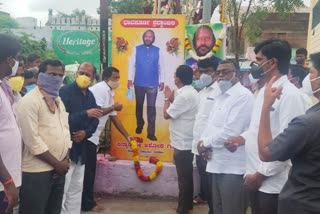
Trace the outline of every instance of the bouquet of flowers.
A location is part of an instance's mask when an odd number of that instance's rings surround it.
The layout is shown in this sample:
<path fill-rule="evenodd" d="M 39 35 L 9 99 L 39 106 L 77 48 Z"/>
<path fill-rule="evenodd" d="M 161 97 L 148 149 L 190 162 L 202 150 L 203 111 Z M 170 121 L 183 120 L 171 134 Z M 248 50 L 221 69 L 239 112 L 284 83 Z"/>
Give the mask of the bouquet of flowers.
<path fill-rule="evenodd" d="M 116 41 L 115 42 L 116 48 L 118 51 L 119 54 L 121 52 L 125 53 L 127 51 L 128 47 L 128 41 L 127 41 L 122 37 L 116 37 Z"/>
<path fill-rule="evenodd" d="M 171 39 L 166 44 L 167 48 L 167 52 L 173 55 L 173 54 L 177 55 L 179 50 L 179 47 L 180 43 L 179 38 L 173 38 Z"/>

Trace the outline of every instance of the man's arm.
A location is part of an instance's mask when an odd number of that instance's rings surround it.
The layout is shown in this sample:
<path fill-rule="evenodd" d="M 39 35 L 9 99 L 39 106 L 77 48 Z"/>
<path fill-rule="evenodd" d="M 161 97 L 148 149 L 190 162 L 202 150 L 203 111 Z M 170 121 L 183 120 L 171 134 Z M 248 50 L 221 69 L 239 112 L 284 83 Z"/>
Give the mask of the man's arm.
<path fill-rule="evenodd" d="M 114 116 L 110 116 L 110 118 L 112 122 L 120 133 L 129 141 L 133 140 L 133 137 L 128 134 L 128 133 L 123 126 L 121 122 L 116 115 Z"/>
<path fill-rule="evenodd" d="M 4 186 L 5 198 L 7 201 L 8 205 L 6 211 L 7 212 L 8 212 L 13 209 L 13 207 L 17 205 L 18 203 L 18 196 L 19 194 L 17 189 L 15 185 L 13 180 L 4 164 L 0 153 L 0 181 L 3 185 Z"/>
<path fill-rule="evenodd" d="M 206 137 L 202 139 L 205 147 L 220 148 L 224 148 L 224 144 L 227 139 L 232 136 L 237 136 L 243 132 L 249 125 L 254 101 L 253 95 L 246 94 L 236 98 L 231 106 L 231 110 L 227 116 L 226 120 L 223 124 L 223 129 L 218 132 L 212 132 L 212 135 L 210 137 Z M 210 126 L 209 122 L 207 126 Z"/>
<path fill-rule="evenodd" d="M 165 74 L 165 66 L 163 53 L 159 48 L 159 57 L 158 64 L 159 80 L 160 80 L 159 89 L 161 92 L 164 88 Z"/>
<path fill-rule="evenodd" d="M 132 82 L 135 71 L 136 59 L 136 47 L 134 47 L 132 51 L 132 54 L 129 59 L 128 72 L 128 88 L 132 87 L 133 82 Z"/>

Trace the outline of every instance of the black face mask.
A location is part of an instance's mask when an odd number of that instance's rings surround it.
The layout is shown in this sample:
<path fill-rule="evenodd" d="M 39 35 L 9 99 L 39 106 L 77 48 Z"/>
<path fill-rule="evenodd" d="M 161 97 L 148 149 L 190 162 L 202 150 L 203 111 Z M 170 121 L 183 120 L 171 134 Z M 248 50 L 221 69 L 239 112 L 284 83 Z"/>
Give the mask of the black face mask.
<path fill-rule="evenodd" d="M 270 68 L 268 71 L 264 72 L 262 68 L 262 66 L 266 64 L 269 60 L 270 62 L 270 59 L 268 60 L 261 65 L 259 66 L 257 63 L 253 62 L 252 62 L 250 66 L 251 66 L 250 72 L 253 78 L 256 79 L 262 79 L 263 75 L 264 75 L 270 71 Z"/>
<path fill-rule="evenodd" d="M 263 70 L 262 69 L 260 66 L 253 62 L 252 62 L 250 66 L 251 66 L 250 72 L 253 78 L 256 79 L 262 79 Z"/>
<path fill-rule="evenodd" d="M 297 63 L 297 64 L 302 65 L 303 63 L 303 59 L 301 58 L 297 58 L 295 59 Z"/>

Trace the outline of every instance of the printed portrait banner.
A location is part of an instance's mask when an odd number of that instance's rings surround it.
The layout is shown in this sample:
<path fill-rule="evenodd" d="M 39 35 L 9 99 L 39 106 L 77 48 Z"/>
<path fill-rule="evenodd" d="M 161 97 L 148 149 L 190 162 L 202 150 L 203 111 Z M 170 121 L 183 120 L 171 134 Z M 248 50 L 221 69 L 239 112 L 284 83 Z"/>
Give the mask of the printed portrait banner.
<path fill-rule="evenodd" d="M 169 134 L 169 122 L 163 118 L 163 112 L 164 98 L 163 91 L 159 91 L 159 85 L 161 81 L 172 89 L 175 89 L 174 80 L 174 74 L 176 69 L 179 65 L 184 64 L 184 55 L 185 19 L 184 15 L 113 15 L 112 20 L 112 66 L 118 68 L 120 72 L 120 86 L 115 92 L 114 100 L 119 103 L 123 104 L 123 110 L 117 113 L 125 128 L 130 135 L 141 138 L 143 142 L 138 144 L 140 156 L 140 160 L 147 160 L 151 156 L 157 157 L 161 161 L 171 162 L 173 159 L 173 149 L 170 145 Z M 115 156 L 119 159 L 128 160 L 132 160 L 132 151 L 130 145 L 120 133 L 112 125 L 111 142 L 111 155 Z M 148 48 L 144 45 L 143 38 L 143 34 L 148 30 L 152 30 L 155 36 L 154 43 Z M 141 128 L 142 121 L 136 115 L 136 102 L 143 103 L 143 107 L 139 104 L 138 111 L 138 116 L 142 112 L 144 124 L 140 134 L 135 133 L 138 126 L 137 121 L 138 119 Z M 153 133 L 152 123 L 155 115 L 155 130 L 154 134 L 158 140 L 150 140 L 147 136 Z M 133 79 L 133 89 L 128 90 L 128 79 Z M 153 104 L 152 99 L 156 99 L 155 106 L 156 114 L 152 109 Z M 159 65 L 161 74 L 157 74 Z M 145 92 L 149 94 L 149 97 L 145 96 Z M 147 36 L 151 32 L 144 34 Z"/>
<path fill-rule="evenodd" d="M 67 81 L 70 82 L 74 81 L 75 75 L 75 69 L 77 69 L 77 64 L 86 61 L 93 63 L 96 67 L 98 72 L 100 71 L 100 31 L 82 31 L 60 30 L 53 30 L 52 33 L 53 46 L 55 53 L 60 60 L 63 61 L 66 66 Z M 111 32 L 109 32 L 109 42 L 108 51 L 109 55 L 108 64 L 111 65 Z"/>
<path fill-rule="evenodd" d="M 185 26 L 186 34 L 186 38 L 188 38 L 190 43 L 191 50 L 196 56 L 200 55 L 201 56 L 205 55 L 211 51 L 212 47 L 216 46 L 216 51 L 211 58 L 214 58 L 218 62 L 225 59 L 226 51 L 226 25 L 223 23 L 214 23 L 210 24 L 206 24 L 190 25 Z M 197 67 L 197 60 L 192 57 L 187 50 L 185 58 L 186 60 L 186 64 L 190 66 L 194 69 Z M 197 51 L 197 49 L 201 49 L 208 50 L 199 54 L 200 50 Z M 204 25 L 211 29 L 211 32 L 204 28 L 203 25 Z M 210 37 L 213 32 L 214 38 L 213 42 Z M 194 41 L 194 37 L 196 33 L 198 38 Z M 196 42 L 198 39 L 198 43 Z"/>

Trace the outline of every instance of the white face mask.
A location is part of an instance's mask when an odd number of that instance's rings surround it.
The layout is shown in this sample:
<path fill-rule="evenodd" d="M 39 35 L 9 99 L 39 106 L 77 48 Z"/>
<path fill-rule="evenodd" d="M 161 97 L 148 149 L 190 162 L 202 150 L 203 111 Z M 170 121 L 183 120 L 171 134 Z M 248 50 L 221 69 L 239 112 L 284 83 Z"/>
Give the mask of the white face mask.
<path fill-rule="evenodd" d="M 260 80 L 258 79 L 253 78 L 252 74 L 250 73 L 248 77 L 249 77 L 250 83 L 254 84 L 258 82 Z"/>
<path fill-rule="evenodd" d="M 16 75 L 19 65 L 19 62 L 15 60 L 14 59 L 15 63 L 13 67 L 9 66 L 12 68 L 12 71 L 10 75 L 8 76 L 12 77 Z"/>
<path fill-rule="evenodd" d="M 311 80 L 310 79 L 310 74 L 308 74 L 304 79 L 302 83 L 302 87 L 304 92 L 305 93 L 310 96 L 314 96 L 314 94 L 318 92 L 319 90 L 320 92 L 320 88 L 316 89 L 318 90 L 313 91 L 312 89 L 311 82 L 316 80 L 319 79 L 320 79 L 320 77 L 317 77 Z"/>
<path fill-rule="evenodd" d="M 207 87 L 208 86 L 213 82 L 213 79 L 211 75 L 205 74 L 201 74 L 200 79 L 199 79 L 202 84 Z"/>

